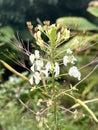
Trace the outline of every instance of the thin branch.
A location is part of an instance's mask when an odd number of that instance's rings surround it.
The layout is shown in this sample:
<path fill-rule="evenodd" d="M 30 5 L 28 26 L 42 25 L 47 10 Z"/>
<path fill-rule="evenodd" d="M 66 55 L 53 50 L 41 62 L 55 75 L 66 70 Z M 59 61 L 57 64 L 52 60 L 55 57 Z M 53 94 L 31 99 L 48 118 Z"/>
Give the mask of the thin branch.
<path fill-rule="evenodd" d="M 35 115 L 37 114 L 30 108 L 19 98 L 18 97 L 19 102 L 26 108 Z"/>
<path fill-rule="evenodd" d="M 93 99 L 89 100 L 83 102 L 85 103 L 89 103 L 93 102 L 98 101 L 98 98 L 94 98 L 96 99 Z M 68 109 L 71 109 L 69 110 L 74 109 L 80 106 L 81 105 L 77 103 Z"/>
<path fill-rule="evenodd" d="M 75 87 L 77 86 L 90 76 L 95 70 L 98 66 L 98 63 L 91 72 L 90 70 L 90 74 L 89 72 L 88 75 L 83 78 L 82 80 L 75 85 L 74 84 L 73 88 L 77 88 Z"/>

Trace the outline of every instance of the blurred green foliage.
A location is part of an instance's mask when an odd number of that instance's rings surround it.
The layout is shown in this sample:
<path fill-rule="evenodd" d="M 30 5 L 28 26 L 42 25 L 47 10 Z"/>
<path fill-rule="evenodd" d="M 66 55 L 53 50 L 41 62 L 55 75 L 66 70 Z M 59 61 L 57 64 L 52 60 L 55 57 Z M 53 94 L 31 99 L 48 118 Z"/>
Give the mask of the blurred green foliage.
<path fill-rule="evenodd" d="M 60 18 L 56 21 L 58 22 L 56 23 L 65 24 L 70 28 L 73 30 L 84 31 L 89 30 L 89 31 L 93 30 L 97 30 L 98 32 L 98 26 L 92 23 L 85 18 L 79 17 L 63 17 L 65 18 Z"/>
<path fill-rule="evenodd" d="M 73 1 L 73 0 L 54 0 L 27 0 L 20 0 L 20 2 L 19 2 L 16 0 L 9 0 L 3 1 L 5 0 L 0 0 L 0 25 L 2 26 L 9 25 L 13 26 L 17 26 L 18 29 L 24 28 L 26 21 L 30 20 L 31 21 L 35 22 L 38 17 L 42 21 L 47 19 L 52 21 L 53 23 L 56 19 L 56 18 L 64 16 L 82 16 L 86 17 L 89 15 L 86 12 L 88 5 L 91 0 L 85 0 L 85 3 L 84 0 L 76 0 L 75 4 Z"/>
<path fill-rule="evenodd" d="M 98 48 L 98 23 L 97 25 L 89 21 L 85 18 L 81 17 L 62 17 L 57 19 L 57 23 L 62 25 L 64 24 L 72 30 L 72 38 L 66 43 L 63 46 L 59 47 L 58 52 L 64 50 L 62 49 L 67 49 L 65 48 L 69 47 L 75 50 L 78 55 L 79 60 L 80 58 L 79 66 L 83 65 L 82 66 L 87 64 L 94 60 L 94 62 L 86 68 L 85 67 L 82 74 L 86 76 L 95 65 L 98 64 L 98 56 L 97 52 Z M 98 73 L 98 68 L 95 73 L 85 81 L 86 85 L 86 89 L 85 87 L 82 87 L 82 96 L 84 97 L 94 88 L 97 84 L 97 80 L 96 76 Z M 88 7 L 86 11 L 93 15 L 93 17 L 97 17 L 98 20 L 97 12 L 98 14 L 98 7 Z M 78 42 L 74 39 L 78 39 L 79 42 Z M 81 84 L 80 86 L 82 86 Z"/>
<path fill-rule="evenodd" d="M 4 81 L 6 82 L 0 84 L 0 130 L 18 130 L 16 129 L 23 130 L 31 130 L 33 125 L 35 130 L 36 130 L 36 126 L 34 120 L 34 119 L 31 113 L 22 105 L 21 104 L 18 99 L 19 98 L 20 98 L 24 101 L 26 102 L 28 98 L 29 90 L 28 84 L 24 82 L 21 78 L 19 78 L 14 75 L 10 76 L 8 81 Z M 26 75 L 27 75 L 27 72 L 23 73 Z"/>
<path fill-rule="evenodd" d="M 29 84 L 25 82 L 20 78 L 14 75 L 13 75 L 9 77 L 9 80 L 5 82 L 0 84 L 0 101 L 1 99 L 0 106 L 0 129 L 3 130 L 18 130 L 16 129 L 23 130 L 32 130 L 32 128 L 35 130 L 46 130 L 46 126 L 42 127 L 41 122 L 40 124 L 36 121 L 34 117 L 32 112 L 27 109 L 24 105 L 20 103 L 18 99 L 21 99 L 29 108 L 33 110 L 37 110 L 36 106 L 36 102 L 37 104 L 39 98 L 43 98 L 43 95 L 42 97 L 40 92 L 38 95 L 38 91 L 33 90 L 35 91 L 30 92 L 30 88 Z M 90 126 L 90 130 L 97 130 L 98 126 L 98 125 L 91 120 L 89 120 L 87 116 L 83 117 L 82 118 L 81 114 L 77 113 L 77 117 L 76 118 L 71 115 L 69 114 L 71 113 L 64 113 L 64 115 L 59 114 L 59 120 L 61 128 L 61 130 L 77 130 L 82 129 L 80 130 L 89 129 Z M 93 111 L 96 111 L 96 115 L 98 115 L 97 108 L 98 104 L 96 103 L 91 103 L 91 105 L 89 104 Z M 94 98 L 96 96 L 97 98 L 97 91 L 93 91 L 96 93 L 92 93 L 94 92 L 88 94 L 88 99 Z M 50 116 L 48 117 L 50 122 L 48 122 L 50 125 L 50 129 L 52 129 L 52 116 Z M 66 104 L 68 100 L 68 102 L 72 103 L 72 101 L 68 99 L 67 100 L 65 95 L 65 99 L 61 100 L 64 101 L 61 103 Z M 25 72 L 24 75 L 27 75 L 27 72 Z M 41 105 L 40 108 L 42 107 Z M 70 126 L 69 124 L 70 121 Z M 91 125 L 92 122 L 92 127 Z M 39 124 L 39 128 L 38 125 Z M 65 118 L 62 118 L 63 117 Z"/>
<path fill-rule="evenodd" d="M 97 17 L 98 17 L 98 7 L 88 7 L 87 11 L 93 15 Z"/>

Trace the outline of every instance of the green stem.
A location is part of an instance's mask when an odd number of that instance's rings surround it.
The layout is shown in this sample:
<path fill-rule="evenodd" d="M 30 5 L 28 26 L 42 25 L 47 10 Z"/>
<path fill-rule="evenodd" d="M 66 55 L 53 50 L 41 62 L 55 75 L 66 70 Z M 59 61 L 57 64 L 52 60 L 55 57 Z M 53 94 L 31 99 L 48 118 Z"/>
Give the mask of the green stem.
<path fill-rule="evenodd" d="M 53 106 L 53 110 L 54 116 L 55 126 L 54 130 L 58 130 L 58 126 L 57 115 L 57 101 L 56 94 L 55 81 L 54 69 L 53 67 L 52 74 L 52 82 L 53 96 L 53 103 L 54 101 Z M 52 47 L 51 60 L 54 68 L 55 59 L 54 58 L 54 47 Z"/>
<path fill-rule="evenodd" d="M 56 93 L 55 86 L 55 81 L 54 72 L 52 72 L 52 82 L 53 94 L 53 99 L 54 101 L 53 106 L 54 118 L 55 122 L 56 130 L 58 130 L 57 127 L 57 107 L 56 100 L 56 96 L 55 91 Z"/>

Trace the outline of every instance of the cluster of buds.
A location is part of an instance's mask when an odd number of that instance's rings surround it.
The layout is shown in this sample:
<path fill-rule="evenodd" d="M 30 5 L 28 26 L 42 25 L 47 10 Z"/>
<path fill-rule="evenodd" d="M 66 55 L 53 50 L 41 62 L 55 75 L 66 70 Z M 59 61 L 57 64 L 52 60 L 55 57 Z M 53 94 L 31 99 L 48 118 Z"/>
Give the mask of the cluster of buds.
<path fill-rule="evenodd" d="M 32 32 L 33 26 L 31 22 L 27 22 L 27 25 L 29 30 L 32 35 L 33 33 Z"/>
<path fill-rule="evenodd" d="M 27 25 L 29 29 L 31 34 L 33 34 L 34 37 L 38 46 L 40 46 L 40 47 L 42 50 L 47 48 L 47 44 L 43 38 L 42 39 L 42 34 L 46 36 L 47 38 L 48 36 L 49 41 L 58 45 L 61 45 L 59 44 L 67 40 L 68 38 L 69 40 L 70 34 L 70 30 L 68 30 L 66 26 L 62 26 L 57 24 L 54 24 L 50 25 L 50 21 L 44 21 L 43 24 L 43 26 L 39 25 L 36 27 L 34 29 L 31 23 L 32 22 L 27 22 Z"/>

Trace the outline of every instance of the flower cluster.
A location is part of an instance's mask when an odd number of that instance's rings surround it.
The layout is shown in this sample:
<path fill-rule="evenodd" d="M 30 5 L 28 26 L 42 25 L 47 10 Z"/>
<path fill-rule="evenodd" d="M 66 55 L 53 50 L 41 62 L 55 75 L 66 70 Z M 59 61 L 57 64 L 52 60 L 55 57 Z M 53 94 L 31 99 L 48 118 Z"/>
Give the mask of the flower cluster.
<path fill-rule="evenodd" d="M 66 54 L 63 58 L 63 63 L 66 67 L 68 63 L 71 63 L 73 65 L 75 64 L 75 61 L 77 61 L 76 57 L 72 54 L 73 52 L 69 49 L 67 49 L 66 52 Z M 74 66 L 70 67 L 70 68 L 68 72 L 69 75 L 75 77 L 73 78 L 77 78 L 79 81 L 81 78 L 81 74 L 77 67 L 75 66 Z"/>
<path fill-rule="evenodd" d="M 52 62 L 44 60 L 41 58 L 38 50 L 35 50 L 35 53 L 30 55 L 29 58 L 32 64 L 31 68 L 30 68 L 33 74 L 33 76 L 31 77 L 29 81 L 32 86 L 35 82 L 35 84 L 40 84 L 38 83 L 42 80 L 41 76 L 43 73 L 45 77 L 49 77 L 49 72 L 50 74 L 53 70 L 55 77 L 58 76 L 59 76 L 60 72 L 60 67 L 58 62 L 56 62 L 53 64 Z M 74 62 L 78 60 L 74 57 L 74 56 L 72 51 L 69 49 L 67 49 L 66 52 L 66 54 L 63 58 L 63 63 L 66 67 L 67 66 L 69 62 L 70 63 L 73 65 L 76 63 Z M 72 66 L 71 68 L 70 66 L 68 73 L 69 75 L 74 77 L 78 79 L 79 81 L 81 78 L 81 74 L 77 67 L 76 66 Z"/>
<path fill-rule="evenodd" d="M 29 57 L 30 60 L 32 64 L 31 68 L 30 68 L 33 74 L 34 75 L 30 78 L 29 83 L 30 81 L 31 85 L 33 85 L 35 81 L 35 84 L 39 84 L 39 82 L 40 82 L 42 78 L 41 77 L 42 74 L 44 74 L 44 76 L 48 77 L 49 76 L 49 72 L 50 74 L 54 69 L 55 75 L 56 76 L 58 76 L 60 71 L 60 68 L 58 63 L 56 61 L 54 65 L 49 61 L 47 61 L 47 62 L 42 59 L 41 58 L 38 50 L 35 50 L 35 54 L 31 54 Z"/>

